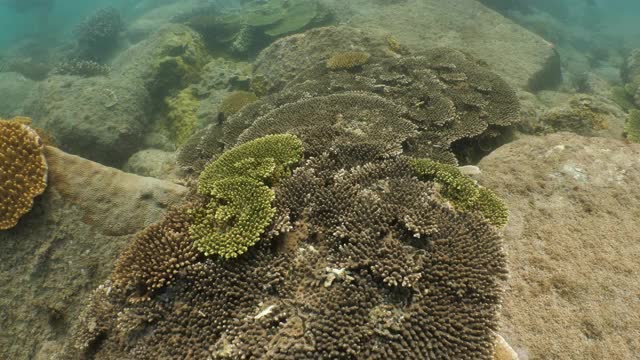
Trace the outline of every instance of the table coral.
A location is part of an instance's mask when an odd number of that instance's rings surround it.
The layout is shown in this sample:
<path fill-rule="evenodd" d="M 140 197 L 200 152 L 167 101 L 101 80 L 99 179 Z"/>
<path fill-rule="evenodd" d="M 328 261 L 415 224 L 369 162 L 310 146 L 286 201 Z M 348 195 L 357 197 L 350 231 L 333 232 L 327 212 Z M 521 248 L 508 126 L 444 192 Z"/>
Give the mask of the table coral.
<path fill-rule="evenodd" d="M 395 132 L 365 130 L 361 126 L 374 122 L 384 112 L 393 114 L 391 123 L 395 127 L 397 122 L 406 122 L 417 130 L 410 136 L 406 136 L 406 131 L 401 131 L 396 141 L 390 140 L 388 144 L 401 143 L 406 154 L 419 157 L 428 157 L 443 162 L 456 164 L 456 156 L 467 151 L 485 151 L 490 149 L 461 149 L 451 146 L 462 141 L 473 144 L 473 140 L 485 136 L 498 136 L 520 121 L 518 99 L 513 89 L 501 78 L 480 65 L 471 57 L 459 51 L 446 48 L 436 48 L 417 55 L 398 56 L 378 55 L 373 49 L 370 58 L 355 71 L 332 71 L 326 62 L 318 62 L 298 71 L 280 92 L 263 97 L 230 118 L 223 125 L 227 130 L 223 142 L 253 138 L 272 133 L 292 132 L 303 127 L 310 128 L 329 125 L 346 125 L 351 135 L 362 133 L 369 136 Z M 350 105 L 337 107 L 336 100 L 348 95 Z M 262 62 L 282 62 L 282 58 L 272 59 L 261 57 Z M 265 54 L 281 55 L 266 48 Z M 378 99 L 373 107 L 373 100 L 365 101 L 365 97 Z"/>
<path fill-rule="evenodd" d="M 457 208 L 463 211 L 479 211 L 487 220 L 491 224 L 502 227 L 508 222 L 508 211 L 504 203 L 490 190 L 477 185 L 475 181 L 461 173 L 456 167 L 447 164 L 443 164 L 427 159 L 410 159 L 409 163 L 417 175 L 424 179 L 436 182 L 442 186 L 441 193 L 448 200 Z"/>
<path fill-rule="evenodd" d="M 20 218 L 31 209 L 35 197 L 43 193 L 47 184 L 47 164 L 43 154 L 43 144 L 37 133 L 22 121 L 23 117 L 15 120 L 0 120 L 0 186 L 0 230 L 8 229 L 14 227 Z"/>
<path fill-rule="evenodd" d="M 210 200 L 208 204 L 193 210 L 195 219 L 188 232 L 198 249 L 207 256 L 216 254 L 226 258 L 234 258 L 244 253 L 257 242 L 275 215 L 275 209 L 271 206 L 275 196 L 271 187 L 290 173 L 290 168 L 302 159 L 303 149 L 301 141 L 292 135 L 270 135 L 241 145 L 226 152 L 208 164 L 200 175 L 198 183 L 198 192 Z"/>
<path fill-rule="evenodd" d="M 443 202 L 437 182 L 417 178 L 408 158 L 367 159 L 366 151 L 356 151 L 347 145 L 336 145 L 332 151 L 309 159 L 274 187 L 276 211 L 291 221 L 291 231 L 253 245 L 243 254 L 234 258 L 208 257 L 181 269 L 171 284 L 144 302 L 127 301 L 137 296 L 135 290 L 103 292 L 94 297 L 76 331 L 77 347 L 99 358 L 130 358 L 293 359 L 492 359 L 498 311 L 506 264 L 500 236 L 476 211 L 460 212 Z M 233 192 L 254 187 L 248 183 L 255 180 L 235 176 L 219 180 L 225 187 L 239 185 Z M 251 202 L 260 196 L 247 196 L 243 201 Z M 148 248 L 161 245 L 149 240 Z M 153 262 L 165 257 L 160 255 L 147 261 Z M 253 213 L 251 204 L 243 209 Z"/>

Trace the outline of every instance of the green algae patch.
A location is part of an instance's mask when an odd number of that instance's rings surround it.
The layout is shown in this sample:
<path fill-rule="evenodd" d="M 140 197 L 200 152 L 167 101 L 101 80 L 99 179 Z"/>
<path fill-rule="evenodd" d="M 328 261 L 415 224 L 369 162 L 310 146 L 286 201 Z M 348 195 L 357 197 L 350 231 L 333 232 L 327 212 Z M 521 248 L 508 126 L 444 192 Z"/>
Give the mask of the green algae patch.
<path fill-rule="evenodd" d="M 169 97 L 164 100 L 167 107 L 167 127 L 171 133 L 171 137 L 177 147 L 182 146 L 193 132 L 196 125 L 197 119 L 196 113 L 199 105 L 198 101 L 193 94 L 191 90 L 188 88 L 183 90 L 173 97 Z"/>

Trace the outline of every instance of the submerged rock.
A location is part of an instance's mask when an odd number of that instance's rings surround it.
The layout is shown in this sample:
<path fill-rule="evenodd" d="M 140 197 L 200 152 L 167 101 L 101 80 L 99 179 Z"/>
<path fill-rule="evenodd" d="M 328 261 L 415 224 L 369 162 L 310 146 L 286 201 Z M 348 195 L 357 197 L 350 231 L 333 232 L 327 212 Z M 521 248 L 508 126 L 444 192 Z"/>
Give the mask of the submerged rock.
<path fill-rule="evenodd" d="M 172 183 L 125 173 L 47 146 L 46 154 L 49 164 L 49 186 L 43 195 L 37 199 L 33 210 L 12 229 L 0 232 L 0 296 L 0 358 L 17 360 L 38 358 L 43 359 L 54 359 L 62 341 L 67 335 L 90 291 L 103 281 L 111 271 L 117 255 L 133 234 L 149 224 L 158 220 L 167 207 L 180 201 L 185 191 L 184 187 Z"/>
<path fill-rule="evenodd" d="M 100 76 L 91 78 L 72 76 L 52 76 L 38 86 L 25 107 L 27 114 L 33 118 L 35 123 L 51 133 L 64 150 L 112 166 L 121 166 L 141 145 L 151 126 L 154 101 L 160 101 L 169 91 L 185 86 L 199 77 L 199 70 L 205 64 L 206 55 L 199 35 L 187 27 L 173 24 L 161 28 L 148 38 L 123 52 L 112 62 L 112 70 L 109 77 Z"/>
<path fill-rule="evenodd" d="M 8 118 L 21 113 L 23 104 L 30 93 L 38 84 L 34 81 L 29 79 L 18 73 L 12 72 L 0 72 L 0 93 L 3 96 L 0 96 L 0 117 L 4 117 Z"/>
<path fill-rule="evenodd" d="M 502 76 L 514 87 L 534 91 L 556 87 L 562 80 L 560 59 L 554 45 L 486 7 L 476 0 L 454 0 L 450 1 L 428 0 L 413 0 L 396 4 L 382 5 L 371 4 L 370 0 L 358 0 L 346 2 L 337 0 L 331 0 L 341 21 L 374 34 L 392 34 L 402 43 L 419 50 L 436 46 L 444 46 L 463 49 L 472 55 L 485 61 L 490 69 Z"/>
<path fill-rule="evenodd" d="M 505 245 L 511 274 L 502 313 L 501 333 L 522 358 L 589 359 L 630 359 L 636 357 L 640 344 L 637 334 L 640 323 L 640 299 L 632 294 L 640 294 L 640 284 L 637 280 L 640 269 L 640 224 L 637 220 L 640 215 L 640 146 L 613 139 L 583 137 L 569 133 L 559 133 L 540 137 L 527 137 L 499 148 L 479 163 L 484 172 L 477 177 L 481 184 L 492 189 L 505 200 L 510 211 L 510 221 L 505 230 Z"/>
<path fill-rule="evenodd" d="M 108 165 L 119 166 L 136 150 L 150 121 L 149 116 L 150 99 L 147 91 L 141 83 L 118 77 L 110 78 L 102 77 L 84 78 L 73 76 L 62 76 L 56 75 L 39 84 L 37 90 L 33 93 L 26 112 L 34 119 L 34 123 L 49 132 L 65 151 L 80 155 Z"/>

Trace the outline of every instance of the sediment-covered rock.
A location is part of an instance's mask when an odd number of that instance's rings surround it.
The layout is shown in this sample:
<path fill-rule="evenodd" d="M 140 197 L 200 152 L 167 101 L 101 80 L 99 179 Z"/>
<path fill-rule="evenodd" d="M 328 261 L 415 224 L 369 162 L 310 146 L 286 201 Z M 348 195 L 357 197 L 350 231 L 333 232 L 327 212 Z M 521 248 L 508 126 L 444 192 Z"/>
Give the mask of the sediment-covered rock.
<path fill-rule="evenodd" d="M 510 221 L 505 230 L 505 245 L 511 274 L 502 313 L 501 334 L 524 359 L 554 358 L 559 359 L 630 359 L 635 357 L 640 349 L 637 331 L 640 326 L 640 299 L 636 296 L 640 291 L 637 279 L 640 269 L 637 259 L 640 255 L 640 224 L 637 220 L 640 215 L 640 145 L 626 143 L 620 140 L 582 137 L 571 133 L 558 133 L 541 137 L 527 137 L 499 148 L 479 163 L 482 173 L 478 178 L 480 183 L 494 190 L 505 200 L 510 211 Z"/>
<path fill-rule="evenodd" d="M 33 209 L 12 229 L 0 232 L 0 307 L 0 358 L 21 360 L 32 359 L 54 359 L 63 339 L 74 322 L 90 291 L 103 281 L 111 271 L 117 255 L 133 234 L 161 217 L 166 208 L 180 201 L 185 191 L 184 187 L 172 183 L 125 173 L 70 154 L 48 146 L 46 153 L 49 165 L 49 186 L 41 197 L 37 198 Z"/>
<path fill-rule="evenodd" d="M 19 73 L 11 72 L 0 72 L 0 94 L 3 94 L 0 98 L 0 117 L 4 117 L 8 118 L 20 114 L 23 104 L 30 93 L 36 86 L 36 82 L 25 77 Z"/>
<path fill-rule="evenodd" d="M 349 22 L 350 26 L 358 27 L 373 34 L 391 34 L 404 44 L 412 48 L 419 49 L 441 46 L 463 49 L 476 57 L 484 60 L 492 70 L 503 76 L 513 87 L 535 91 L 554 87 L 562 81 L 560 58 L 553 45 L 535 34 L 523 28 L 475 0 L 454 0 L 445 2 L 437 0 L 412 0 L 390 4 L 385 2 L 373 3 L 369 0 L 341 1 L 331 0 L 340 20 Z"/>

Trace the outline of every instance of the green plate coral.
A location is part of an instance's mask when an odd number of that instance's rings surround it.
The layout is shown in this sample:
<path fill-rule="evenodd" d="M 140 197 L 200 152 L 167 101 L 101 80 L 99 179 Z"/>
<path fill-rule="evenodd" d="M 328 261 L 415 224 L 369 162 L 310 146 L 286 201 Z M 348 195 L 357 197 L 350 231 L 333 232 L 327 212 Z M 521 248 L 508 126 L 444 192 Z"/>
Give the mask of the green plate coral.
<path fill-rule="evenodd" d="M 237 177 L 217 181 L 213 184 L 210 195 L 214 198 L 206 207 L 195 211 L 195 223 L 190 229 L 190 236 L 196 240 L 195 244 L 198 249 L 207 256 L 214 254 L 227 258 L 233 258 L 245 252 L 258 241 L 263 231 L 270 223 L 275 213 L 275 209 L 271 205 L 274 199 L 274 192 L 268 187 L 263 185 L 258 181 L 244 177 Z"/>
<path fill-rule="evenodd" d="M 508 222 L 508 210 L 505 204 L 490 190 L 477 185 L 475 181 L 461 173 L 455 166 L 439 163 L 425 158 L 415 159 L 409 159 L 409 164 L 421 180 L 433 181 L 441 186 L 440 193 L 448 200 L 459 210 L 464 211 L 476 211 L 482 214 L 485 219 L 491 224 L 502 228 Z"/>
<path fill-rule="evenodd" d="M 304 149 L 300 140 L 291 134 L 266 136 L 246 143 L 229 150 L 208 164 L 200 175 L 198 185 L 198 193 L 211 198 L 209 203 L 205 207 L 194 210 L 195 221 L 188 231 L 198 249 L 207 256 L 215 254 L 227 258 L 233 258 L 242 254 L 259 241 L 260 237 L 275 215 L 275 209 L 271 206 L 276 194 L 270 187 L 284 177 L 290 174 L 290 169 L 302 159 Z"/>

